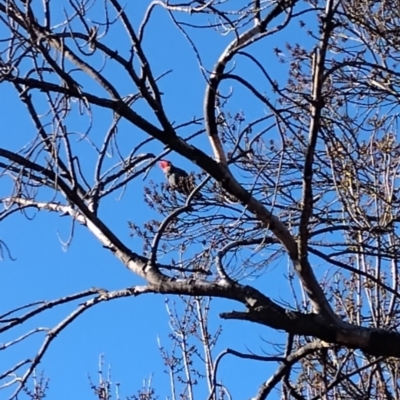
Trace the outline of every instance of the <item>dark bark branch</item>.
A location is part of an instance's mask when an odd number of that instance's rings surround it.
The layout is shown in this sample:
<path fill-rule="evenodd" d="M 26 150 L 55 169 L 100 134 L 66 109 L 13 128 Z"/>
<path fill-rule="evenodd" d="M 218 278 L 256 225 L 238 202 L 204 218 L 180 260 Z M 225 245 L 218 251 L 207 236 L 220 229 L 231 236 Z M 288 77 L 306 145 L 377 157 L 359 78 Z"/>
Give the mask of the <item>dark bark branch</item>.
<path fill-rule="evenodd" d="M 400 300 L 400 294 L 395 290 L 390 287 L 384 283 L 383 283 L 381 279 L 374 276 L 366 272 L 359 269 L 355 268 L 348 264 L 338 261 L 318 250 L 310 247 L 309 249 L 311 253 L 336 266 L 339 268 L 349 271 L 357 275 L 362 276 L 370 280 L 392 294 L 398 299 Z"/>
<path fill-rule="evenodd" d="M 264 356 L 259 356 L 255 354 L 250 354 L 242 353 L 232 349 L 228 348 L 220 353 L 217 357 L 214 364 L 212 382 L 213 380 L 213 385 L 210 392 L 209 396 L 207 400 L 211 400 L 214 398 L 214 394 L 217 387 L 217 375 L 218 367 L 223 358 L 227 355 L 233 355 L 239 358 L 248 359 L 259 361 L 268 362 L 285 362 L 285 357 L 272 356 L 268 357 Z"/>
<path fill-rule="evenodd" d="M 271 392 L 278 382 L 283 378 L 286 373 L 292 366 L 294 364 L 302 358 L 316 351 L 321 349 L 331 347 L 326 343 L 316 340 L 302 347 L 292 354 L 288 355 L 276 372 L 272 375 L 270 379 L 261 386 L 257 394 L 254 398 L 254 400 L 265 400 L 270 392 Z"/>
<path fill-rule="evenodd" d="M 360 349 L 368 354 L 380 356 L 385 356 L 400 357 L 400 334 L 388 330 L 362 327 L 353 324 L 343 323 L 338 327 L 325 322 L 316 314 L 306 314 L 295 311 L 290 311 L 274 304 L 274 308 L 268 307 L 264 309 L 251 310 L 247 312 L 233 312 L 220 314 L 221 318 L 244 320 L 263 324 L 272 328 L 280 330 L 297 335 L 315 337 L 329 343 L 351 348 Z"/>
<path fill-rule="evenodd" d="M 315 276 L 308 258 L 309 226 L 309 221 L 313 214 L 313 175 L 314 157 L 320 126 L 321 113 L 324 106 L 324 101 L 322 95 L 324 64 L 327 48 L 333 27 L 332 17 L 333 2 L 328 0 L 326 7 L 326 14 L 325 21 L 322 27 L 323 31 L 320 43 L 313 55 L 313 70 L 311 114 L 307 152 L 305 156 L 303 175 L 303 204 L 300 221 L 299 234 L 299 261 L 294 264 L 295 269 L 299 276 L 302 284 L 312 303 L 314 309 L 317 313 L 321 313 L 330 323 L 340 323 L 338 319 L 326 298 L 324 293 Z"/>

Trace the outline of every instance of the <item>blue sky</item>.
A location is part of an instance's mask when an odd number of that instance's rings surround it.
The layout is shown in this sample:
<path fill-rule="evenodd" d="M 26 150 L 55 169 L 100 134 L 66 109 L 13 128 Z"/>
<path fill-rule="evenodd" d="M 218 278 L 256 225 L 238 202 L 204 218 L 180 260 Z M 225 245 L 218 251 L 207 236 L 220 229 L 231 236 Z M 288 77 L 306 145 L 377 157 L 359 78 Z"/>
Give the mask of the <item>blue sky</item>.
<path fill-rule="evenodd" d="M 169 346 L 168 320 L 163 296 L 146 295 L 140 297 L 113 301 L 93 308 L 84 314 L 57 337 L 38 368 L 50 379 L 49 397 L 61 400 L 73 398 L 91 398 L 87 374 L 96 382 L 99 355 L 105 355 L 105 365 L 111 364 L 113 382 L 122 382 L 121 393 L 126 395 L 137 392 L 144 378 L 150 377 L 161 399 L 169 395 L 169 377 L 162 372 L 164 368 L 157 346 L 158 336 L 165 347 Z M 123 288 L 143 282 L 123 267 L 84 227 L 76 225 L 72 242 L 66 251 L 59 240 L 68 241 L 71 225 L 69 218 L 43 212 L 39 213 L 28 211 L 31 221 L 18 213 L 0 224 L 0 239 L 6 242 L 16 261 L 5 258 L 0 265 L 2 278 L 0 282 L 0 313 L 27 303 L 39 300 L 50 300 L 95 287 L 102 287 L 109 290 Z M 163 99 L 170 121 L 182 122 L 194 116 L 201 117 L 205 85 L 193 53 L 181 33 L 176 30 L 165 11 L 156 8 L 148 29 L 144 46 L 156 76 L 170 69 L 171 73 L 162 80 L 160 86 L 164 94 Z M 268 328 L 244 322 L 224 321 L 218 318 L 218 312 L 242 309 L 240 305 L 214 299 L 211 313 L 213 327 L 224 326 L 214 357 L 227 346 L 245 352 L 249 350 L 258 353 L 274 351 L 267 343 L 277 341 L 284 344 L 284 336 Z M 144 204 L 140 179 L 130 185 L 121 199 L 116 199 L 120 193 L 113 193 L 101 206 L 101 217 L 133 251 L 141 252 L 141 240 L 129 237 L 128 220 L 142 223 L 151 218 L 162 219 Z M 0 119 L 2 123 L 1 147 L 17 150 L 37 134 L 28 116 L 10 85 L 2 83 L 0 87 Z M 255 394 L 259 385 L 270 376 L 276 365 L 236 359 L 229 355 L 221 364 L 219 376 L 238 400 L 248 398 Z M 298 40 L 302 40 L 296 25 L 282 34 L 256 44 L 251 50 L 278 80 L 284 68 L 272 55 L 275 46 L 283 47 L 296 28 Z M 233 36 L 223 36 L 211 31 L 191 29 L 191 34 L 201 52 L 205 66 L 211 69 L 217 57 Z M 252 283 L 275 300 L 288 299 L 288 287 L 284 277 L 289 267 L 282 261 L 261 278 Z M 44 336 L 37 334 L 6 352 L 0 359 L 1 372 L 16 360 L 34 355 Z M 245 89 L 236 88 L 228 108 L 233 112 L 245 111 L 248 120 L 263 113 L 263 105 L 256 103 Z M 75 307 L 78 303 L 68 306 L 49 311 L 12 334 L 21 333 L 36 326 L 53 327 Z M 111 122 L 111 114 L 95 108 L 91 137 L 94 142 L 100 143 Z M 123 121 L 119 126 L 119 136 L 124 150 L 129 150 L 143 134 Z M 83 161 L 81 165 L 91 180 L 95 158 L 88 144 L 77 140 L 74 146 Z M 134 86 L 109 63 L 104 71 L 111 81 L 126 95 L 134 92 Z M 119 28 L 110 32 L 104 43 L 119 46 L 125 55 L 129 46 Z M 127 6 L 128 14 L 136 28 L 141 19 L 147 2 Z M 70 129 L 82 134 L 87 128 L 87 120 L 74 114 L 66 120 Z M 246 61 L 236 63 L 235 73 L 250 76 L 257 82 L 258 77 Z M 190 162 L 175 154 L 168 157 L 182 167 L 192 170 L 196 169 Z M 163 179 L 161 171 L 155 167 L 147 179 L 160 183 Z M 102 20 L 100 1 L 90 13 L 91 20 Z M 203 136 L 195 142 L 207 153 L 211 153 L 208 141 Z M 145 150 L 158 155 L 164 149 L 160 144 L 153 143 Z M 135 110 L 155 122 L 147 107 L 138 106 Z M 82 82 L 88 91 L 95 87 L 83 77 Z M 1 195 L 8 195 L 8 187 L 5 183 L 1 188 Z M 5 342 L 13 337 L 7 334 L 0 338 L 0 342 Z M 96 64 L 102 61 L 95 56 L 92 63 Z M 4 37 L 4 27 L 0 26 L 0 36 Z M 45 105 L 38 100 L 36 104 L 39 108 Z M 56 15 L 62 9 L 54 9 Z M 204 385 L 199 394 L 204 394 Z"/>

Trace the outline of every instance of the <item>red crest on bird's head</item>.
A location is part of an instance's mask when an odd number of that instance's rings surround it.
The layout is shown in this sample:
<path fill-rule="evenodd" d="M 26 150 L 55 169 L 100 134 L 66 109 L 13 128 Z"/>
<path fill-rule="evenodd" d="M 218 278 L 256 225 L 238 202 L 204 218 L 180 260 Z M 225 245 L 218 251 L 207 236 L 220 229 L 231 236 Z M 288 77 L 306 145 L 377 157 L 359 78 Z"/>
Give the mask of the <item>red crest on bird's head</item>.
<path fill-rule="evenodd" d="M 169 169 L 172 165 L 172 163 L 170 161 L 166 160 L 161 160 L 159 163 L 160 168 L 163 170 Z"/>

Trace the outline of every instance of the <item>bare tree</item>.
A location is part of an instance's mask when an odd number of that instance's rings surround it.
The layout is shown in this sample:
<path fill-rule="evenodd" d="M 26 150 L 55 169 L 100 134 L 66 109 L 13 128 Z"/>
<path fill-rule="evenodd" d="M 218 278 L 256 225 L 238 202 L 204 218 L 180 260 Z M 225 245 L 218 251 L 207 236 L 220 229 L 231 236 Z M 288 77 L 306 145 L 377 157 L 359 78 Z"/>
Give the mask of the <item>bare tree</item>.
<path fill-rule="evenodd" d="M 15 386 L 14 399 L 25 386 L 55 338 L 80 315 L 96 305 L 113 299 L 150 293 L 179 296 L 183 309 L 176 309 L 173 297 L 167 307 L 172 331 L 172 350 L 160 343 L 160 351 L 170 373 L 172 398 L 195 399 L 194 386 L 201 380 L 207 388 L 210 400 L 232 397 L 217 369 L 225 355 L 253 359 L 255 363 L 279 363 L 275 373 L 254 389 L 254 399 L 261 400 L 278 389 L 282 399 L 399 399 L 399 238 L 398 234 L 400 145 L 397 136 L 399 100 L 400 8 L 392 2 L 359 0 L 198 1 L 176 2 L 153 0 L 144 11 L 140 23 L 136 23 L 139 6 L 134 2 L 73 0 L 52 2 L 1 0 L 0 4 L 1 34 L 0 82 L 15 90 L 32 121 L 34 134 L 21 149 L 0 147 L 1 180 L 10 191 L 2 200 L 1 220 L 31 208 L 69 216 L 72 226 L 82 225 L 128 269 L 147 283 L 117 291 L 94 289 L 49 301 L 23 305 L 0 316 L 0 332 L 16 337 L 2 346 L 3 352 L 38 332 L 40 328 L 16 334 L 26 323 L 49 308 L 80 301 L 75 311 L 48 331 L 34 358 L 22 360 L 0 372 L 3 387 Z M 221 313 L 220 318 L 254 322 L 282 332 L 282 343 L 276 343 L 275 355 L 244 354 L 234 349 L 214 353 L 219 330 L 209 332 L 207 311 L 212 298 L 221 298 L 241 303 L 244 309 Z M 204 84 L 203 108 L 190 120 L 168 114 L 168 102 L 182 100 L 180 78 L 171 68 L 172 59 L 162 59 L 163 71 L 146 44 L 147 38 L 156 37 L 162 48 L 175 45 L 163 42 L 163 28 L 155 18 L 160 12 L 188 43 L 181 55 L 199 64 L 189 74 L 202 76 Z M 115 232 L 101 214 L 104 200 L 117 193 L 121 195 L 129 184 L 142 192 L 143 200 L 158 216 L 141 225 L 135 222 L 135 209 L 128 217 L 131 234 L 142 239 L 143 252 L 133 252 Z M 141 183 L 155 164 L 173 151 L 202 170 L 195 178 L 198 186 L 185 198 L 164 183 Z M 283 302 L 249 284 L 248 278 L 268 276 L 270 264 L 277 265 L 291 295 Z M 208 61 L 210 44 L 225 44 L 211 65 Z M 108 113 L 110 127 L 96 126 L 96 120 Z M 204 371 L 192 367 L 192 357 L 200 357 Z M 174 81 L 174 91 L 162 89 L 166 78 Z M 77 132 L 72 117 L 88 125 Z M 3 254 L 9 252 L 6 237 L 0 242 Z M 101 6 L 102 20 L 92 15 Z M 116 82 L 116 75 L 123 76 L 124 86 Z M 129 141 L 122 134 L 129 129 Z"/>

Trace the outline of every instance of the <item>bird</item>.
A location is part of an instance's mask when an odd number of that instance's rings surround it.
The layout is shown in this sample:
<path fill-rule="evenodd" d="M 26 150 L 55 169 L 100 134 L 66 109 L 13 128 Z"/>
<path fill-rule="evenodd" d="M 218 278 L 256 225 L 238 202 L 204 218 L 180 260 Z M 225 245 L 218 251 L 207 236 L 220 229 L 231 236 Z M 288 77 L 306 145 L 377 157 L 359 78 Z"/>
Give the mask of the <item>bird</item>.
<path fill-rule="evenodd" d="M 162 170 L 172 189 L 187 196 L 194 190 L 196 186 L 194 182 L 193 177 L 189 175 L 186 171 L 173 165 L 170 161 L 166 160 L 160 160 L 159 165 Z M 198 199 L 202 198 L 201 193 L 196 193 L 195 198 Z"/>

